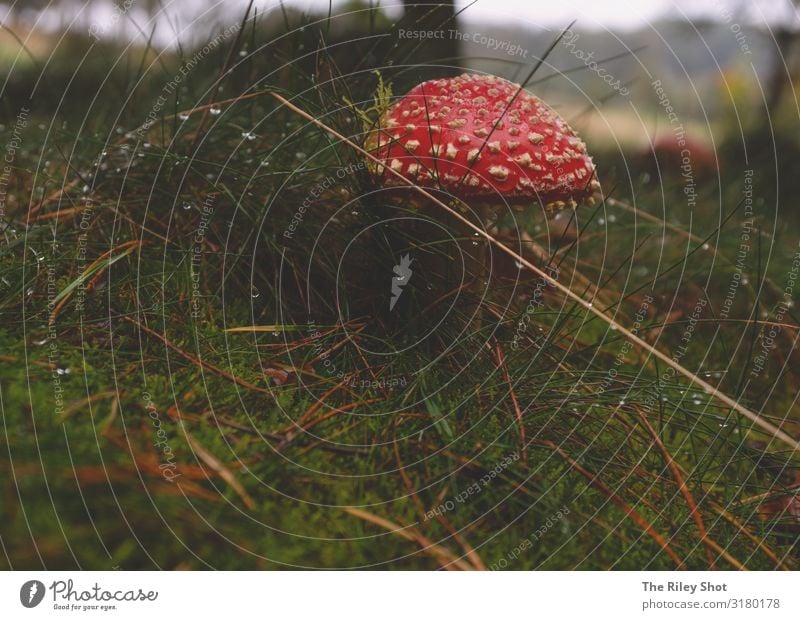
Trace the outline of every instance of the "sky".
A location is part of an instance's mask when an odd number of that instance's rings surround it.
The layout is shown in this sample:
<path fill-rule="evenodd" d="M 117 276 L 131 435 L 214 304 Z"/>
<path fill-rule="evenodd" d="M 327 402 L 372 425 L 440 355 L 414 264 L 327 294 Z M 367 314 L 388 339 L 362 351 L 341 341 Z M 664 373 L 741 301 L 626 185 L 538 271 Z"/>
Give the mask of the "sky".
<path fill-rule="evenodd" d="M 660 18 L 673 17 L 680 19 L 686 16 L 694 17 L 703 16 L 720 21 L 737 20 L 742 23 L 766 21 L 773 23 L 793 18 L 798 21 L 791 0 L 526 0 L 456 0 L 457 8 L 462 9 L 472 4 L 463 15 L 472 21 L 514 21 L 525 20 L 541 26 L 559 28 L 577 18 L 579 27 L 599 29 L 611 28 L 622 29 L 636 29 Z M 288 4 L 304 7 L 327 8 L 329 0 L 289 0 Z M 385 7 L 397 7 L 395 14 L 400 15 L 401 0 L 382 0 L 381 5 Z M 345 3 L 333 2 L 334 7 Z"/>
<path fill-rule="evenodd" d="M 758 24 L 794 23 L 800 29 L 800 18 L 791 0 L 456 0 L 457 8 L 462 9 L 474 2 L 462 15 L 462 23 L 492 23 L 527 22 L 534 26 L 551 28 L 557 31 L 577 18 L 576 28 L 602 30 L 606 29 L 629 30 L 640 28 L 662 18 L 682 19 L 704 17 L 727 23 Z M 117 15 L 110 0 L 96 0 L 90 11 L 81 13 L 82 23 L 109 24 L 130 30 L 135 37 L 136 29 Z M 210 0 L 161 0 L 170 15 L 184 27 L 190 24 L 210 4 Z M 327 12 L 329 0 L 285 0 L 285 4 L 303 9 Z M 240 15 L 248 0 L 215 0 L 224 15 Z M 163 25 L 155 37 L 162 46 L 174 45 L 174 36 L 166 20 L 161 20 Z M 381 0 L 380 4 L 392 17 L 400 17 L 402 10 L 402 0 Z M 62 22 L 65 14 L 51 9 L 38 24 L 51 27 Z M 260 13 L 279 6 L 279 0 L 255 0 Z M 137 6 L 138 0 L 128 0 L 132 8 L 130 13 L 140 21 L 146 19 Z M 346 0 L 332 0 L 334 9 L 343 5 Z M 10 0 L 0 0 L 0 18 L 4 8 Z M 117 28 L 107 28 L 113 37 Z M 18 6 L 25 6 L 24 0 L 17 0 Z"/>

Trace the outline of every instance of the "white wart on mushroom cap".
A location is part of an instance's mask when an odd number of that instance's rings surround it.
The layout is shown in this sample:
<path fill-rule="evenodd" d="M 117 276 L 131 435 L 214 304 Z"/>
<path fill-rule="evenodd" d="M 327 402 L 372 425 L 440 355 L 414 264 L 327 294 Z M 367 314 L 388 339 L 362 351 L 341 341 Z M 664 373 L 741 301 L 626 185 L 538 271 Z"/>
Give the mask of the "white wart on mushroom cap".
<path fill-rule="evenodd" d="M 589 203 L 600 188 L 594 165 L 584 143 L 560 116 L 535 96 L 523 90 L 516 84 L 495 76 L 464 74 L 458 77 L 422 82 L 387 110 L 381 121 L 382 126 L 367 138 L 367 147 L 382 163 L 372 169 L 385 186 L 403 186 L 403 181 L 386 171 L 388 167 L 424 187 L 438 187 L 459 197 L 516 203 L 538 201 L 550 208 L 574 207 L 586 198 Z"/>

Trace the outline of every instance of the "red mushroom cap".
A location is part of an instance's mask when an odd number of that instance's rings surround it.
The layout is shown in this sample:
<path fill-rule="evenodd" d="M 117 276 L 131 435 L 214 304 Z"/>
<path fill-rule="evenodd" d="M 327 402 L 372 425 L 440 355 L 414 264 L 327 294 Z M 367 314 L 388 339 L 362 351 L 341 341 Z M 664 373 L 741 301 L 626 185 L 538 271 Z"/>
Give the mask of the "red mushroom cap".
<path fill-rule="evenodd" d="M 464 74 L 458 77 L 426 81 L 416 86 L 403 98 L 388 109 L 381 120 L 382 127 L 372 132 L 367 140 L 367 148 L 383 164 L 374 166 L 373 170 L 386 186 L 404 185 L 401 179 L 385 170 L 387 166 L 421 186 L 440 188 L 459 197 L 492 200 L 502 199 L 514 203 L 536 200 L 551 208 L 575 207 L 583 199 L 593 202 L 592 195 L 600 190 L 594 165 L 586 150 L 586 145 L 558 114 L 536 97 L 513 83 L 495 76 Z"/>

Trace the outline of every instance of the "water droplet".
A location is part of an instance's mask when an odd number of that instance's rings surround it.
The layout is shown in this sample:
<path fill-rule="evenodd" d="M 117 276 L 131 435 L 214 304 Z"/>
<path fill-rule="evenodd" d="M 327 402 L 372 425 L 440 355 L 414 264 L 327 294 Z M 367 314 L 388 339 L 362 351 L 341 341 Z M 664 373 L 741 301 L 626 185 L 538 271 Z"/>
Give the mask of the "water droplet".
<path fill-rule="evenodd" d="M 514 260 L 516 261 L 514 263 L 517 269 L 523 269 L 523 264 L 518 261 Z"/>
<path fill-rule="evenodd" d="M 189 210 L 193 208 L 193 206 L 192 204 L 188 202 L 184 202 L 182 206 L 184 210 Z"/>
<path fill-rule="evenodd" d="M 267 160 L 262 160 L 264 161 L 261 161 L 260 165 L 264 167 L 268 167 L 270 164 L 271 163 Z"/>
<path fill-rule="evenodd" d="M 260 295 L 260 291 L 254 286 L 252 286 L 251 289 L 251 297 L 255 299 L 256 297 L 257 299 Z"/>
<path fill-rule="evenodd" d="M 251 132 L 242 132 L 241 136 L 247 140 L 250 141 L 257 139 L 257 135 Z"/>
<path fill-rule="evenodd" d="M 300 160 L 302 160 L 306 158 L 306 154 L 303 152 L 297 152 L 295 155 L 296 158 Z"/>
<path fill-rule="evenodd" d="M 601 217 L 602 218 L 598 218 L 598 224 L 602 226 L 603 225 L 605 224 L 605 219 Z"/>
<path fill-rule="evenodd" d="M 708 251 L 710 249 L 710 245 L 708 243 L 704 243 L 702 247 L 703 250 Z"/>
<path fill-rule="evenodd" d="M 222 110 L 218 107 L 214 106 L 209 109 L 209 113 L 214 116 L 216 116 L 220 115 Z"/>
<path fill-rule="evenodd" d="M 247 51 L 243 49 L 243 50 L 240 51 L 239 54 L 240 57 L 246 57 L 248 53 Z"/>
<path fill-rule="evenodd" d="M 612 214 L 608 216 L 608 222 L 610 223 L 614 223 L 616 220 L 616 216 L 613 214 Z"/>
<path fill-rule="evenodd" d="M 46 339 L 45 337 L 44 339 L 36 341 L 33 343 L 37 346 L 41 346 L 45 345 L 48 341 L 47 337 Z"/>
<path fill-rule="evenodd" d="M 190 115 L 187 113 L 182 113 L 184 112 L 180 113 L 179 113 L 178 117 L 181 121 L 185 121 L 189 119 Z"/>

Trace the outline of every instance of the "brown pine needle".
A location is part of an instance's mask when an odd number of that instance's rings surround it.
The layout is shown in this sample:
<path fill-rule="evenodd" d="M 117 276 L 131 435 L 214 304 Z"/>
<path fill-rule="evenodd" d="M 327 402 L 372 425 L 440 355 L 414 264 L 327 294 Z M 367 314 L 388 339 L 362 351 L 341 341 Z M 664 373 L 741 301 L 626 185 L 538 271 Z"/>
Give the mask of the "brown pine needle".
<path fill-rule="evenodd" d="M 702 542 L 706 547 L 707 559 L 712 570 L 717 568 L 712 554 L 712 549 L 716 551 L 718 546 L 714 541 L 710 539 L 704 524 L 702 516 L 679 468 L 672 456 L 642 411 L 637 408 L 637 412 L 645 428 L 646 428 L 666 460 L 669 468 L 690 511 L 692 517 L 698 529 Z M 734 565 L 742 566 L 737 561 L 734 561 Z"/>
<path fill-rule="evenodd" d="M 675 562 L 679 569 L 686 570 L 684 563 L 671 547 L 669 543 L 643 515 L 616 494 L 596 476 L 573 459 L 554 443 L 550 441 L 541 442 L 564 458 L 570 465 L 574 469 L 587 479 L 590 485 L 595 487 L 624 512 L 627 516 L 644 530 L 646 534 L 654 540 L 671 559 Z"/>
<path fill-rule="evenodd" d="M 358 518 L 371 523 L 407 540 L 416 543 L 427 553 L 435 557 L 442 567 L 448 570 L 456 569 L 467 571 L 474 570 L 472 566 L 445 548 L 424 536 L 413 526 L 402 526 L 382 517 L 373 514 L 365 510 L 354 507 L 345 507 L 344 511 Z"/>
<path fill-rule="evenodd" d="M 202 460 L 234 490 L 248 509 L 254 510 L 256 506 L 255 502 L 231 471 L 227 467 L 192 436 L 183 424 L 182 431 L 194 454 Z"/>

